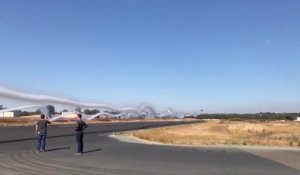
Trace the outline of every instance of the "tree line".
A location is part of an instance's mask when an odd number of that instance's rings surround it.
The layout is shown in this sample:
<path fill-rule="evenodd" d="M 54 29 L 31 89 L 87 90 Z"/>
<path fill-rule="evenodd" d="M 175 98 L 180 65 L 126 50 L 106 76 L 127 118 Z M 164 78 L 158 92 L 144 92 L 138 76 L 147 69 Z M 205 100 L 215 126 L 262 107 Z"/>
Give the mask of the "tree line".
<path fill-rule="evenodd" d="M 15 117 L 25 116 L 36 115 L 44 113 L 39 109 L 35 110 L 37 111 L 31 111 L 15 110 L 11 112 L 14 112 Z M 47 114 L 51 115 L 55 114 L 55 107 L 52 105 L 47 105 L 46 108 L 47 109 L 49 113 Z M 4 105 L 0 105 L 0 110 L 6 109 L 8 109 L 2 106 Z"/>
<path fill-rule="evenodd" d="M 201 114 L 196 116 L 195 118 L 202 119 L 222 119 L 241 120 L 247 120 L 251 119 L 260 120 L 294 120 L 298 117 L 300 117 L 300 113 L 281 113 L 263 112 L 259 112 L 261 113 L 247 114 L 238 114 L 240 113 L 226 114 L 219 113 L 213 114 Z"/>

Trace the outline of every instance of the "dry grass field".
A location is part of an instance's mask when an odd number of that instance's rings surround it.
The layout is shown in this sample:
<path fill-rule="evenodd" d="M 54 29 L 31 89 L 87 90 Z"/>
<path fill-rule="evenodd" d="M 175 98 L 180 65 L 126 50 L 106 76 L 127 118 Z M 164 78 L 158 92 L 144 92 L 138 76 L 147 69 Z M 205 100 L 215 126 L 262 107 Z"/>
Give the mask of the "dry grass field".
<path fill-rule="evenodd" d="M 28 117 L 26 116 L 27 117 L 11 118 L 0 118 L 0 126 L 23 126 L 32 125 L 39 119 L 39 115 L 35 115 L 33 116 Z"/>
<path fill-rule="evenodd" d="M 164 143 L 173 144 L 204 145 L 257 145 L 280 146 L 289 146 L 300 147 L 300 122 L 290 121 L 240 121 L 218 120 L 209 120 L 201 123 L 173 126 L 168 127 L 151 129 L 134 131 L 129 134 L 135 137 L 146 140 Z"/>

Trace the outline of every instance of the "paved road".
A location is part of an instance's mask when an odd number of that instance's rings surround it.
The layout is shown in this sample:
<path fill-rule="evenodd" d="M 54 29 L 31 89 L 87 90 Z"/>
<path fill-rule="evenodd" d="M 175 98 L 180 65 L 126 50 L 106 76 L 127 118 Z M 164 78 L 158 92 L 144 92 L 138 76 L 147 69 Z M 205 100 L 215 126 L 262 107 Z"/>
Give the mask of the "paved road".
<path fill-rule="evenodd" d="M 89 127 L 84 139 L 85 141 L 85 154 L 78 156 L 73 155 L 76 149 L 75 140 L 73 133 L 73 128 L 68 126 L 53 126 L 49 128 L 49 138 L 46 153 L 37 153 L 34 148 L 36 143 L 33 133 L 32 127 L 0 128 L 0 174 L 5 175 L 18 175 L 59 174 L 118 175 L 197 175 L 300 175 L 300 171 L 296 169 L 272 160 L 271 158 L 263 158 L 263 152 L 259 154 L 234 148 L 205 148 L 177 147 L 153 145 L 147 145 L 123 142 L 106 136 L 107 134 L 116 131 L 159 126 L 173 124 L 169 122 L 165 123 L 130 123 L 124 124 L 92 125 Z M 295 151 L 291 154 L 300 156 L 299 152 Z"/>

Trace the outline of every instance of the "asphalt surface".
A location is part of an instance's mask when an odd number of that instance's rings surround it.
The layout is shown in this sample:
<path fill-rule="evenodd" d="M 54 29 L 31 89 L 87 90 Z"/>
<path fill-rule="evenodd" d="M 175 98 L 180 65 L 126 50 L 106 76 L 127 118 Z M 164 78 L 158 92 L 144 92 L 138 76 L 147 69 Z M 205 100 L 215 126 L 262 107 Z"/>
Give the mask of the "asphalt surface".
<path fill-rule="evenodd" d="M 76 146 L 73 126 L 52 126 L 48 128 L 47 152 L 43 153 L 35 152 L 36 140 L 33 127 L 0 127 L 0 174 L 3 175 L 47 175 L 57 174 L 118 175 L 205 175 L 300 175 L 300 171 L 292 167 L 279 162 L 272 158 L 265 158 L 261 156 L 267 152 L 251 152 L 236 148 L 205 148 L 151 145 L 122 142 L 107 136 L 109 134 L 113 132 L 176 124 L 180 122 L 175 123 L 167 122 L 161 123 L 134 123 L 90 125 L 84 137 L 85 145 L 84 150 L 84 154 L 80 156 L 74 156 Z M 285 155 L 300 156 L 298 151 L 291 152 L 287 151 Z"/>

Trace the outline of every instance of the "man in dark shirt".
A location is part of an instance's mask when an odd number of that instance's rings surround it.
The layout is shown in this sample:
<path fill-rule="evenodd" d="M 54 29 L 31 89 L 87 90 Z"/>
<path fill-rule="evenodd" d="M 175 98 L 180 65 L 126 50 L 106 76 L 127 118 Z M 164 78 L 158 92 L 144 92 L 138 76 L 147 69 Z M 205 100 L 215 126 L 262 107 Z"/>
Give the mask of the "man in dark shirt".
<path fill-rule="evenodd" d="M 78 119 L 76 122 L 76 127 L 75 129 L 76 133 L 77 149 L 77 153 L 73 155 L 79 155 L 83 154 L 83 142 L 84 130 L 89 126 L 85 123 L 86 122 L 82 120 L 82 116 L 83 115 L 79 114 L 77 115 Z"/>
<path fill-rule="evenodd" d="M 41 114 L 40 118 L 41 118 L 38 122 L 37 120 L 36 127 L 36 132 L 38 136 L 38 143 L 37 150 L 40 151 L 44 152 L 46 151 L 45 149 L 46 145 L 47 129 L 47 124 L 51 124 L 51 122 L 45 119 L 45 115 L 43 114 Z"/>

